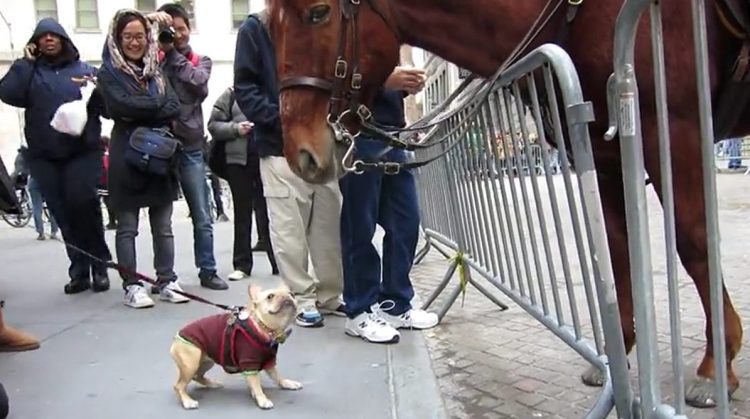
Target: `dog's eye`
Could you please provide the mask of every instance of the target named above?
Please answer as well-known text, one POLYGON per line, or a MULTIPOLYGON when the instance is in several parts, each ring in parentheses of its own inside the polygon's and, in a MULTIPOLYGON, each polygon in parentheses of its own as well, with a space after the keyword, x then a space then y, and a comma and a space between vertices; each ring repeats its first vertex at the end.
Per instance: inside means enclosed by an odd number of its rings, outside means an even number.
POLYGON ((273 300, 275 295, 273 294, 269 294, 267 297, 268 300, 273 300))
POLYGON ((330 14, 330 6, 326 5, 318 5, 311 8, 309 14, 309 22, 314 25, 316 25, 327 21, 330 14))

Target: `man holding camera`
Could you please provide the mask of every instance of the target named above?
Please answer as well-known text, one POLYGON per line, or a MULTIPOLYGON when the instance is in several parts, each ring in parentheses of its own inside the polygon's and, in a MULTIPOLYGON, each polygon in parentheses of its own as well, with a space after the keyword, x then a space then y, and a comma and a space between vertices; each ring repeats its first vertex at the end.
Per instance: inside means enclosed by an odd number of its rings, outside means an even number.
POLYGON ((160 25, 159 40, 160 52, 164 73, 177 93, 181 104, 181 116, 174 122, 173 129, 174 136, 179 138, 183 146, 179 165, 181 186, 190 211, 194 228, 194 249, 196 266, 200 269, 199 274, 201 286, 216 290, 228 289, 228 284, 217 275, 213 246, 213 229, 209 209, 204 154, 205 139, 203 115, 201 106, 208 94, 208 82, 211 74, 212 62, 209 57, 195 54, 189 44, 191 28, 189 18, 185 9, 177 3, 169 3, 161 6, 155 16, 160 25))

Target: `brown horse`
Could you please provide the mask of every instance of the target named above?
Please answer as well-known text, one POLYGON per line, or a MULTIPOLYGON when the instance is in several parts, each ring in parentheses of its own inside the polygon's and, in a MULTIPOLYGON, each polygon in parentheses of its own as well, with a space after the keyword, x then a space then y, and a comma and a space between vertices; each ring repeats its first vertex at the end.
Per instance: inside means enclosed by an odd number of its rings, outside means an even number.
MULTIPOLYGON (((313 182, 329 179, 333 173, 340 173, 340 147, 326 122, 330 104, 346 106, 347 97, 340 103, 330 102, 333 91, 342 87, 318 82, 333 77, 340 38, 346 39, 347 78, 356 60, 363 81, 360 101, 369 105, 373 90, 382 84, 397 63, 399 45, 408 44, 422 48, 483 76, 491 76, 520 42, 545 7, 547 0, 360 0, 356 37, 342 27, 341 13, 352 11, 351 0, 277 0, 272 10, 271 25, 277 52, 279 77, 282 82, 281 111, 286 157, 292 168, 299 176, 313 182), (354 44, 358 46, 358 60, 354 59, 354 44)), ((662 2, 664 22, 669 111, 675 185, 677 245, 681 261, 697 287, 706 318, 706 352, 697 370, 697 379, 688 389, 687 402, 696 406, 712 406, 715 371, 713 358, 704 200, 700 148, 695 59, 687 40, 692 39, 691 9, 683 2, 662 2)), ((615 278, 626 349, 629 353, 635 342, 628 247, 620 153, 617 141, 602 140, 608 124, 606 93, 607 78, 612 73, 614 24, 623 1, 605 0, 583 4, 570 28, 565 47, 580 74, 584 97, 593 103, 596 119, 591 125, 596 166, 615 278)), ((636 72, 639 82, 646 169, 659 197, 661 191, 652 61, 648 19, 642 18, 636 40, 636 72)), ((716 94, 727 57, 735 47, 733 39, 719 26, 713 7, 709 7, 709 42, 712 91, 716 94)), ((730 393, 738 389, 739 381, 732 368, 732 362, 740 350, 743 332, 740 319, 725 288, 724 305, 730 393)), ((555 41, 565 10, 564 4, 530 47, 555 41)), ((733 134, 747 134, 749 127, 739 127, 733 134)))

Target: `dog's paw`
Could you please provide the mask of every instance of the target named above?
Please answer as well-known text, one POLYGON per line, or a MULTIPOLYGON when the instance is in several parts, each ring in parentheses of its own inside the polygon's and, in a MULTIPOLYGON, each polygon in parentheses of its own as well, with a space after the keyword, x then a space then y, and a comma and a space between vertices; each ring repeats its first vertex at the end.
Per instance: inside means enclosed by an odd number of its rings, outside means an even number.
POLYGON ((256 401, 258 405, 261 409, 272 409, 274 406, 273 402, 264 396, 263 398, 260 398, 256 399, 256 401))
POLYGON ((282 389, 293 390, 298 390, 302 388, 303 387, 302 383, 295 381, 287 379, 283 379, 279 384, 279 385, 282 389))
POLYGON ((199 402, 195 400, 191 399, 187 399, 189 400, 182 400, 182 404, 184 408, 185 409, 190 410, 197 409, 199 406, 199 402))

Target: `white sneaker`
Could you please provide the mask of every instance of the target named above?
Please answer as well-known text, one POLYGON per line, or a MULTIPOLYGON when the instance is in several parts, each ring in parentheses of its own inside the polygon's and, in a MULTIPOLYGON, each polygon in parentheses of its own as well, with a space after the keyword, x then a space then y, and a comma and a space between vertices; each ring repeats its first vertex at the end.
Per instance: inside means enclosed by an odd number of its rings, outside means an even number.
POLYGON ((345 325, 345 333, 350 336, 359 337, 369 342, 376 343, 397 343, 400 338, 400 334, 396 329, 392 327, 376 313, 370 313, 364 312, 353 318, 347 318, 345 325))
POLYGON ((131 285, 127 287, 126 292, 124 298, 124 304, 127 306, 138 309, 143 308, 154 307, 154 302, 149 296, 145 289, 142 285, 131 285))
POLYGON ((393 327, 397 329, 416 329, 420 330, 427 329, 434 327, 438 324, 439 320, 437 314, 418 309, 410 309, 410 310, 400 315, 392 315, 381 311, 380 316, 393 327))
POLYGON ((180 286, 176 281, 170 282, 161 289, 159 297, 160 300, 169 302, 177 304, 181 303, 185 303, 190 302, 188 298, 173 291, 183 291, 180 286))
POLYGON ((241 280, 248 277, 243 271, 239 270, 236 270, 229 274, 227 278, 231 281, 236 281, 241 280))

